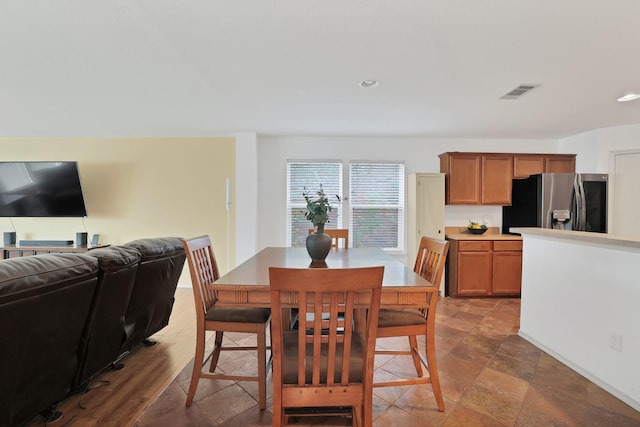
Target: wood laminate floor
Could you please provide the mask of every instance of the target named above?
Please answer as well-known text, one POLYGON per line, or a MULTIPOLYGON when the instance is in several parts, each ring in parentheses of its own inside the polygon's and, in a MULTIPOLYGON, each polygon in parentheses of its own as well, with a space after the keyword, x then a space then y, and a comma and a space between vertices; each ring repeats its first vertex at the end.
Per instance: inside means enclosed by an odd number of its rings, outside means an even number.
MULTIPOLYGON (((584 426, 623 427, 640 426, 640 413, 518 336, 520 299, 457 299, 445 298, 438 305, 437 346, 439 369, 446 406, 445 413, 439 412, 429 385, 374 389, 374 426, 524 426, 584 426)), ((201 380, 193 405, 187 409, 184 404, 189 383, 194 343, 193 301, 190 289, 178 289, 175 306, 169 326, 156 336, 158 343, 155 347, 141 347, 125 359, 126 367, 123 371, 105 371, 97 380, 89 392, 71 397, 61 404, 64 416, 50 426, 91 426, 95 425, 147 427, 166 426, 270 426, 272 417, 270 391, 267 410, 261 412, 257 406, 257 383, 208 380, 201 380)), ((377 356, 376 361, 376 377, 388 377, 413 371, 410 360, 401 357, 377 356)), ((239 357, 235 354, 220 361, 222 370, 252 372, 256 370, 256 357, 248 352, 239 357)), ((351 425, 347 418, 293 418, 293 425, 332 426, 351 425)), ((253 340, 250 336, 229 333, 228 342, 244 345, 253 340)), ((379 346, 391 346, 396 339, 379 340, 379 346)), ((34 420, 29 426, 45 425, 41 420, 34 420)))

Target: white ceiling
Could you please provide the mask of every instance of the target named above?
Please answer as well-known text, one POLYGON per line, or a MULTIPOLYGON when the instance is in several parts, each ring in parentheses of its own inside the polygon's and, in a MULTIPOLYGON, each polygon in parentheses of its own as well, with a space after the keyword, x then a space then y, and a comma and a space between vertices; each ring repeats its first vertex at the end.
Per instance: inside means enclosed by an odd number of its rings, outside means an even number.
POLYGON ((640 123, 640 100, 620 104, 616 99, 629 91, 640 91, 640 0, 226 0, 0 0, 0 136, 203 136, 245 132, 308 135, 400 135, 473 138, 559 138, 603 127, 640 123), (498 99, 518 85, 533 83, 541 86, 517 100, 498 99), (362 89, 357 85, 362 79, 379 79, 378 88, 362 89))

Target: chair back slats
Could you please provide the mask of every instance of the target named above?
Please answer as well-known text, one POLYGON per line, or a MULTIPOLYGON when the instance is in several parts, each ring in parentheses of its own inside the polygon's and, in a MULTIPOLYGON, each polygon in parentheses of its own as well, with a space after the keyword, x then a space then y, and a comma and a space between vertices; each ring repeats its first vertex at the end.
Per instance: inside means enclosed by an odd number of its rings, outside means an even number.
MULTIPOLYGON (((341 381, 343 385, 349 382, 349 370, 348 366, 351 355, 351 346, 346 344, 352 342, 353 327, 347 327, 347 325, 352 325, 354 311, 353 311, 355 296, 355 292, 348 292, 346 296, 346 301, 344 313, 344 340, 342 360, 342 366, 341 370, 342 376, 341 381)), ((330 329, 330 333, 334 335, 338 333, 338 329, 330 329)), ((337 312, 333 314, 338 318, 338 314, 337 312)))
MULTIPOLYGON (((304 342, 313 347, 313 363, 311 385, 318 386, 322 381, 321 372, 324 367, 321 363, 315 363, 322 360, 322 348, 326 345, 328 354, 337 354, 338 344, 342 343, 338 359, 343 361, 340 367, 341 377, 340 383, 344 385, 349 383, 349 362, 351 354, 351 342, 353 331, 351 327, 345 327, 353 324, 353 314, 355 298, 355 292, 311 292, 299 291, 300 318, 298 329, 298 336, 299 342, 304 342), (322 304, 314 303, 321 300, 322 304)), ((307 381, 306 377, 307 367, 307 350, 305 346, 298 346, 298 360, 301 361, 298 371, 298 385, 304 385, 307 381)), ((329 385, 333 385, 336 371, 335 358, 327 358, 326 365, 326 380, 329 385)))
MULTIPOLYGON (((345 248, 349 248, 349 229, 343 229, 325 228, 324 233, 328 235, 332 238, 332 248, 338 248, 340 247, 345 248)), ((308 231, 310 235, 315 231, 314 228, 310 228, 308 231)))
MULTIPOLYGON (((447 255, 449 247, 449 242, 445 240, 441 240, 423 236, 420 243, 413 271, 433 284, 434 288, 427 291, 427 306, 421 310, 427 317, 428 322, 435 324, 435 314, 429 317, 428 314, 430 308, 434 308, 438 300, 437 294, 444 270, 447 255)), ((434 309, 431 313, 435 313, 434 309)))
POLYGON ((214 289, 210 285, 219 278, 219 272, 217 263, 211 242, 209 236, 203 236, 183 242, 187 254, 187 258, 190 269, 192 285, 197 306, 203 309, 198 311, 197 316, 203 316, 217 301, 217 295, 214 289))
MULTIPOLYGON (((299 345, 297 350, 298 352, 298 362, 299 366, 298 373, 298 384, 305 384, 306 380, 307 363, 306 352, 306 347, 299 345)), ((298 340, 313 345, 313 340, 307 340, 307 335, 305 331, 308 329, 307 323, 306 308, 300 318, 300 322, 298 330, 298 340)), ((300 307, 304 307, 309 308, 307 301, 307 292, 301 292, 298 296, 300 307)), ((272 337, 272 347, 279 344, 276 343, 281 339, 272 337)), ((277 331, 279 331, 280 326, 278 326, 279 321, 273 324, 277 331)), ((276 311, 278 309, 272 305, 272 310, 276 311)), ((271 299, 274 299, 273 292, 271 299)), ((277 297, 279 300, 279 292, 277 297)), ((277 337, 279 334, 275 333, 277 337)), ((277 316, 279 320, 279 316, 277 316)), ((278 307, 279 309, 279 302, 278 307)))
MULTIPOLYGON (((299 387, 303 396, 315 396, 310 389, 322 387, 345 387, 341 393, 358 393, 362 396, 363 390, 372 391, 373 371, 373 361, 382 281, 384 266, 375 267, 335 269, 297 269, 273 267, 269 268, 271 295, 272 321, 272 337, 274 388, 274 418, 278 414, 276 402, 279 396, 284 399, 292 394, 275 391, 284 388, 299 387), (284 338, 282 312, 282 298, 280 293, 284 291, 297 294, 299 314, 296 349, 283 347, 284 338), (297 365, 285 367, 283 363, 285 352, 297 353, 297 365), (296 379, 294 384, 283 381, 283 375, 287 369, 296 379), (359 301, 369 300, 369 303, 356 303, 356 294, 359 301), (354 363, 353 356, 359 358, 359 363, 354 363), (356 319, 362 319, 365 324, 360 324, 356 319), (353 349, 357 344, 358 350, 353 349)), ((332 396, 333 392, 317 393, 312 406, 338 406, 339 396, 332 396), (323 397, 329 401, 323 402, 323 397)), ((297 397, 295 402, 282 402, 283 407, 299 406, 300 402, 306 402, 307 397, 297 397)), ((343 403, 348 406, 354 403, 343 403)))
POLYGON ((449 246, 449 241, 440 240, 422 236, 414 267, 414 271, 421 276, 435 285, 439 285, 444 269, 446 257, 449 246))

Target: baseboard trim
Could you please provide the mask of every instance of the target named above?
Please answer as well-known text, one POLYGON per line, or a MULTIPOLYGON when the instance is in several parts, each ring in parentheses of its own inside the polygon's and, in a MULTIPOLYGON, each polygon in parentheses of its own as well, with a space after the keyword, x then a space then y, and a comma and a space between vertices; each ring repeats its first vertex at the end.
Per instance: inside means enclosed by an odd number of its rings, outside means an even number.
POLYGON ((640 401, 637 401, 618 389, 590 372, 573 363, 527 334, 519 330, 518 335, 562 363, 619 399, 636 410, 640 412, 640 401))

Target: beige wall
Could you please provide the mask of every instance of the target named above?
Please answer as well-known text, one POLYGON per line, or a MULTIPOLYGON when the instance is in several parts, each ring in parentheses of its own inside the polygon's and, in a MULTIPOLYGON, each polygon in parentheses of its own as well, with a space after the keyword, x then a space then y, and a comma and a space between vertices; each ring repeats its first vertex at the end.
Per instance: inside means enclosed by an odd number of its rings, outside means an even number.
MULTIPOLYGON (((88 215, 84 220, 77 218, 52 219, 30 218, 12 218, 19 239, 42 239, 59 240, 74 239, 77 231, 100 234, 102 243, 121 244, 138 238, 167 236, 190 237, 203 234, 211 235, 221 271, 226 272, 227 254, 226 177, 235 177, 235 137, 179 138, 17 138, 1 137, 0 142, 0 161, 47 160, 72 160, 78 162, 88 215)), ((234 266, 235 244, 233 237, 229 245, 229 265, 234 266)), ((11 231, 12 223, 6 218, 0 218, 0 231, 11 231)), ((235 234, 234 211, 229 214, 230 236, 235 234)))

